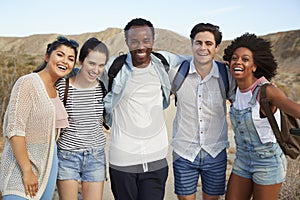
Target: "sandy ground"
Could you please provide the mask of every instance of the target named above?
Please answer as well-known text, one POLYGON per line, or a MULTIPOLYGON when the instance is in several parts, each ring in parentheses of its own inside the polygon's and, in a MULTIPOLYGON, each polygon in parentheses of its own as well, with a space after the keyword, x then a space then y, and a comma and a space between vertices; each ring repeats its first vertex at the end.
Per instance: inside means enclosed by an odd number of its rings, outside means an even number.
MULTIPOLYGON (((171 154, 172 150, 170 147, 169 151, 167 159, 168 159, 169 167, 169 173, 166 185, 165 198, 163 199, 168 200, 173 200, 177 199, 176 195, 174 193, 173 178, 172 159, 171 154)), ((171 105, 165 111, 165 115, 166 123, 169 135, 170 140, 171 139, 172 127, 173 120, 175 115, 176 109, 174 105, 174 102, 171 102, 171 105)), ((228 162, 227 173, 228 177, 231 171, 231 164, 233 163, 234 155, 234 151, 232 152, 230 150, 234 148, 234 144, 232 131, 230 131, 229 137, 230 145, 228 157, 228 162)), ((105 183, 104 190, 103 199, 106 200, 112 200, 114 199, 111 191, 110 184, 110 180, 109 180, 105 183)), ((198 186, 197 193, 197 199, 202 199, 201 190, 201 183, 200 181, 198 186)))

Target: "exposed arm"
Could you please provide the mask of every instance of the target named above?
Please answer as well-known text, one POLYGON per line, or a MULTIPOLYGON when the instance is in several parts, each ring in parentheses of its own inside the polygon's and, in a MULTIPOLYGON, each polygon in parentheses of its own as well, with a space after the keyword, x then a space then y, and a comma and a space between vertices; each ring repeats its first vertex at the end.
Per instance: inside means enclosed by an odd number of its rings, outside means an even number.
POLYGON ((277 107, 284 112, 288 114, 297 118, 300 118, 300 104, 297 103, 290 99, 285 95, 283 91, 276 87, 272 85, 269 85, 266 89, 268 99, 270 103, 270 105, 274 107, 275 106, 277 107))
POLYGON ((35 196, 36 192, 38 188, 38 181, 32 170, 32 167, 30 162, 29 157, 28 151, 26 147, 26 131, 27 121, 29 117, 31 108, 33 103, 31 96, 34 92, 32 87, 33 83, 30 78, 28 81, 26 78, 20 78, 16 83, 13 88, 11 94, 10 101, 7 110, 7 119, 5 127, 4 134, 9 140, 12 147, 13 152, 17 162, 22 172, 22 177, 26 195, 35 196))
POLYGON ((185 60, 191 61, 192 60, 192 56, 190 55, 180 55, 176 54, 166 51, 159 51, 159 53, 160 53, 165 57, 169 64, 170 68, 171 69, 177 67, 185 60))
POLYGON ((22 173, 23 182, 25 190, 26 195, 30 195, 30 197, 34 197, 35 196, 38 189, 38 182, 37 178, 33 172, 32 169, 27 150, 26 146, 25 137, 21 136, 14 136, 10 138, 10 142, 15 156, 18 163, 21 169, 22 173))

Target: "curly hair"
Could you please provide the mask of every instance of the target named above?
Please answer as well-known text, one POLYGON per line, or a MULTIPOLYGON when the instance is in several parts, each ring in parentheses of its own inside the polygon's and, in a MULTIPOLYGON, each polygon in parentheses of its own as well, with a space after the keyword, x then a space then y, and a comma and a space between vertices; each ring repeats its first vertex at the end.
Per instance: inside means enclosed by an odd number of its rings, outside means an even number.
POLYGON ((246 33, 241 36, 236 38, 235 38, 227 48, 225 48, 224 53, 223 59, 226 61, 230 62, 233 54, 237 48, 243 47, 247 48, 253 53, 253 57, 254 63, 257 67, 257 69, 254 73, 255 78, 259 78, 263 76, 268 80, 270 81, 277 73, 277 63, 272 53, 272 44, 268 41, 264 39, 258 37, 254 34, 246 33))

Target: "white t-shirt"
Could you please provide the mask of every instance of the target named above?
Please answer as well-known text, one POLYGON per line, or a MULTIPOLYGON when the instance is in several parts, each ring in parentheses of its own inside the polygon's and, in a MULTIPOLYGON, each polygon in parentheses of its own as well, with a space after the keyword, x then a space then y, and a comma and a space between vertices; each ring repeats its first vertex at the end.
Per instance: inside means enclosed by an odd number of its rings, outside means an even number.
POLYGON ((153 66, 150 65, 145 68, 133 68, 132 76, 126 84, 124 96, 113 111, 113 123, 111 129, 111 133, 109 159, 111 164, 119 166, 128 166, 156 161, 165 158, 168 150, 168 137, 163 114, 161 82, 153 66))
MULTIPOLYGON (((258 133, 260 139, 263 144, 270 142, 275 143, 276 139, 272 129, 268 121, 267 117, 263 118, 260 118, 260 110, 259 112, 260 106, 258 101, 256 101, 256 103, 252 108, 252 116, 254 125, 258 133)), ((233 105, 235 108, 240 110, 245 109, 249 107, 249 102, 252 97, 252 91, 250 90, 246 92, 241 92, 238 87, 237 90, 236 95, 236 99, 233 105)), ((280 116, 280 112, 278 108, 274 114, 274 116, 279 126, 280 127, 281 127, 280 116)))

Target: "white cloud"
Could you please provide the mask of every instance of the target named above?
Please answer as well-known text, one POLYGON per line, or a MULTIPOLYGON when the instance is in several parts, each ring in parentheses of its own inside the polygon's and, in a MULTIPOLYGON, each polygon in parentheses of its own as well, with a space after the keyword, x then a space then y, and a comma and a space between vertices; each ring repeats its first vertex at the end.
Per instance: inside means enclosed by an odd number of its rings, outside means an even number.
POLYGON ((219 14, 228 12, 236 10, 242 7, 240 6, 231 6, 233 7, 228 7, 217 9, 211 10, 206 13, 208 14, 219 14))

